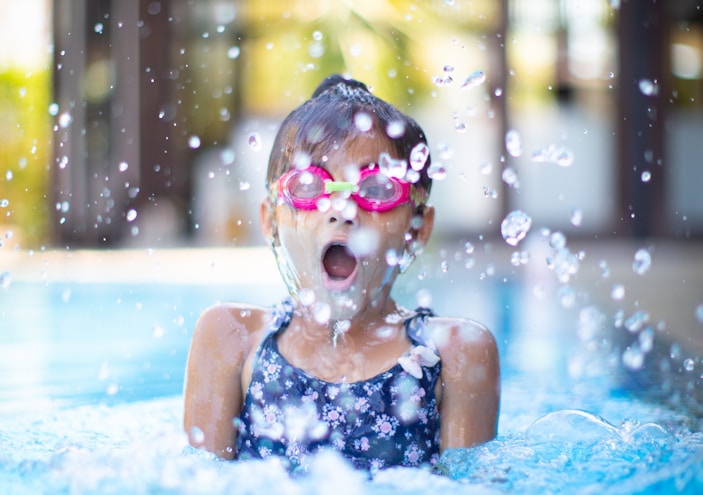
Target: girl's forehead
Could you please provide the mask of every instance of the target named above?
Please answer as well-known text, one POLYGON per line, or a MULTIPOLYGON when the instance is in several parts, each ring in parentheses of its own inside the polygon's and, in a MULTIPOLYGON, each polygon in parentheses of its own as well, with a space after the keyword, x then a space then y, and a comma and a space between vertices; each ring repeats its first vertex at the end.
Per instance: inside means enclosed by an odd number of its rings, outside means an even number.
POLYGON ((355 139, 349 139, 339 143, 335 143, 327 149, 310 157, 312 162, 324 166, 325 168, 337 166, 345 166, 353 164, 363 166, 373 163, 378 163, 379 157, 383 154, 387 154, 394 158, 399 158, 395 148, 388 139, 371 138, 363 137, 355 139))

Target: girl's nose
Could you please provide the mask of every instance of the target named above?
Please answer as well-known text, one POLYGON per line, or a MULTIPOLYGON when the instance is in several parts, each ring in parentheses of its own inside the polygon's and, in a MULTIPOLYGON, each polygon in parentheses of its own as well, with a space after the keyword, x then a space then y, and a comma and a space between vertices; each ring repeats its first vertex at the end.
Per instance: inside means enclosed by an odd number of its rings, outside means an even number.
POLYGON ((358 220, 357 212, 358 208, 354 200, 341 194, 333 194, 331 198, 331 206, 327 213, 327 221, 330 223, 343 223, 346 225, 353 226, 357 224, 358 220))

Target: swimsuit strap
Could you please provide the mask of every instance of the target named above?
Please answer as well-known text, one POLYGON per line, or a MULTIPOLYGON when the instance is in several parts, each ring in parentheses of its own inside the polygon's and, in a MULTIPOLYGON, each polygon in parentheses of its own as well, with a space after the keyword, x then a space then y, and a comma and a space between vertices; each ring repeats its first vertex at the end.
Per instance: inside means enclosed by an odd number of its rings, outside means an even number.
POLYGON ((436 351, 436 347, 432 341, 427 331, 427 327, 426 322, 429 317, 435 316, 435 313, 429 308, 423 307, 419 307, 415 310, 415 314, 409 318, 405 320, 404 324, 406 329, 407 335, 414 344, 426 346, 435 351, 436 351))

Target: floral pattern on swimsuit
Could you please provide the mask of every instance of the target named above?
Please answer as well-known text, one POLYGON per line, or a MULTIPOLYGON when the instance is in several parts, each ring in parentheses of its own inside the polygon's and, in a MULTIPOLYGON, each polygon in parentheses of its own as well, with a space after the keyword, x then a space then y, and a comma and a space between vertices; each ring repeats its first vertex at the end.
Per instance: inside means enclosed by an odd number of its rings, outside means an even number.
MULTIPOLYGON (((423 364, 421 376, 409 372, 400 364, 368 380, 350 383, 332 383, 321 380, 290 364, 279 352, 276 337, 289 324, 293 311, 292 301, 287 300, 275 308, 271 333, 265 337, 258 351, 242 412, 235 421, 238 431, 236 448, 239 459, 264 458, 275 455, 288 459, 293 470, 306 470, 308 457, 323 448, 333 448, 352 462, 355 467, 371 471, 394 466, 434 465, 439 457, 440 418, 434 391, 442 366, 438 359, 430 366, 423 364)), ((433 312, 423 308, 404 322, 410 341, 426 350, 435 347, 422 336, 426 319, 433 312)))

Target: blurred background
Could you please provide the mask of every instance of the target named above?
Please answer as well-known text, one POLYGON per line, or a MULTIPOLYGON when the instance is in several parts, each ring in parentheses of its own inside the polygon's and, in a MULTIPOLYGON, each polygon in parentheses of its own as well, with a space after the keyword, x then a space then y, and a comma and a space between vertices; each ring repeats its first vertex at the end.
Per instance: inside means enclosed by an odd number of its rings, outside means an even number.
POLYGON ((140 0, 1 0, 0 5, 0 231, 3 243, 24 248, 239 246, 262 244, 258 228, 258 204, 264 194, 263 180, 272 139, 282 118, 308 97, 322 78, 336 71, 364 81, 378 94, 418 120, 428 133, 434 160, 444 166, 447 176, 435 184, 432 201, 438 209, 436 240, 500 237, 500 221, 513 209, 529 213, 534 225, 561 230, 574 239, 657 238, 684 240, 701 237, 703 230, 703 1, 637 2, 622 0, 370 0, 366 1, 140 0))

